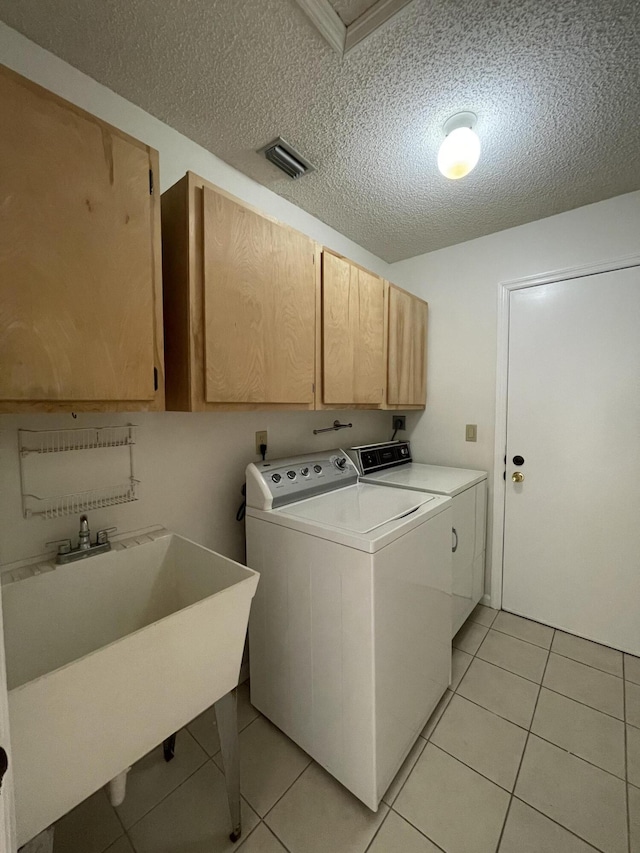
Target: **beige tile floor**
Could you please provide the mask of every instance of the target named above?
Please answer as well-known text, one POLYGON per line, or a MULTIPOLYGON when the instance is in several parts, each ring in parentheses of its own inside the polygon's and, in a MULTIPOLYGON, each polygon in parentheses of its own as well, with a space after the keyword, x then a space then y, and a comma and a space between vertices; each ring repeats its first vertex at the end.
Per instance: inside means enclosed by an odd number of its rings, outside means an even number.
POLYGON ((114 810, 101 789, 56 825, 55 853, 282 853, 590 853, 640 853, 640 659, 515 616, 479 606, 454 640, 452 683, 384 798, 377 815, 368 810, 250 705, 247 683, 239 688, 243 837, 236 846, 228 840, 229 822, 213 710, 207 711, 179 733, 175 760, 166 765, 159 747, 136 764, 130 774, 124 805, 114 810))

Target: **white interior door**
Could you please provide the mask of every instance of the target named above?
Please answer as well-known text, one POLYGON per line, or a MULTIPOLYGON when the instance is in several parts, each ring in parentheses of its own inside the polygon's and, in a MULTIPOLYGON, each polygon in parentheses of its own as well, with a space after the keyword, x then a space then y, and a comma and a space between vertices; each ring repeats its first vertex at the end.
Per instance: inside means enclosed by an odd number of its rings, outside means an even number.
POLYGON ((4 753, 0 752, 0 765, 4 766, 5 754, 8 765, 8 769, 1 780, 0 797, 0 853, 15 853, 16 849, 13 779, 11 767, 9 736, 8 702, 7 691, 1 593, 0 586, 0 748, 4 753))
POLYGON ((506 485, 503 572, 503 609, 632 653, 640 653, 640 266, 515 290, 510 293, 506 485), (511 479, 516 471, 525 476, 520 484, 511 479))

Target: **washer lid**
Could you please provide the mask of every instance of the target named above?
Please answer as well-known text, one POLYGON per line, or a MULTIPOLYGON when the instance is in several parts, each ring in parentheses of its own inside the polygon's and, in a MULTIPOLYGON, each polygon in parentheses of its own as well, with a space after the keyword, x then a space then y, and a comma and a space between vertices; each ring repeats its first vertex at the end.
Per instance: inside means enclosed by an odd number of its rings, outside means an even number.
POLYGON ((303 519, 324 526, 361 534, 366 534, 392 521, 410 514, 434 498, 426 493, 417 494, 409 491, 382 489, 373 484, 360 483, 330 493, 291 504, 280 510, 274 510, 275 515, 281 513, 294 518, 303 519))
POLYGON ((449 496, 454 496, 487 478, 486 472, 474 470, 437 466, 418 463, 415 462, 384 471, 379 471, 364 478, 365 482, 375 483, 418 491, 426 491, 449 496))

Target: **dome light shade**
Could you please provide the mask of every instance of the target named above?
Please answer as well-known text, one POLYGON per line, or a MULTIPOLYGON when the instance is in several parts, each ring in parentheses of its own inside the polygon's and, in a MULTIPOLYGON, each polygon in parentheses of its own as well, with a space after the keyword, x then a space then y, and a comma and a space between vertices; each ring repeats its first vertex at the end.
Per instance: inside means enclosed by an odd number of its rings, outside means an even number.
POLYGON ((476 116, 472 113, 461 113, 454 116, 445 123, 444 129, 446 136, 440 147, 438 155, 438 168, 445 177, 454 180, 464 177, 471 172, 478 162, 480 154, 480 140, 472 128, 475 123, 476 116))

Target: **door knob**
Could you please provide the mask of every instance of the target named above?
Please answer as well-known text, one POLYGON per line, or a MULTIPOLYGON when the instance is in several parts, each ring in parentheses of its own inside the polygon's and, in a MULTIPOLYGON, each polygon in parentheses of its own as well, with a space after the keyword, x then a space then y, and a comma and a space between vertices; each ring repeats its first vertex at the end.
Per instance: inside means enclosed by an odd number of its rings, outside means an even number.
POLYGON ((516 483, 522 483, 525 478, 523 473, 518 471, 517 471, 512 474, 512 481, 516 483))

